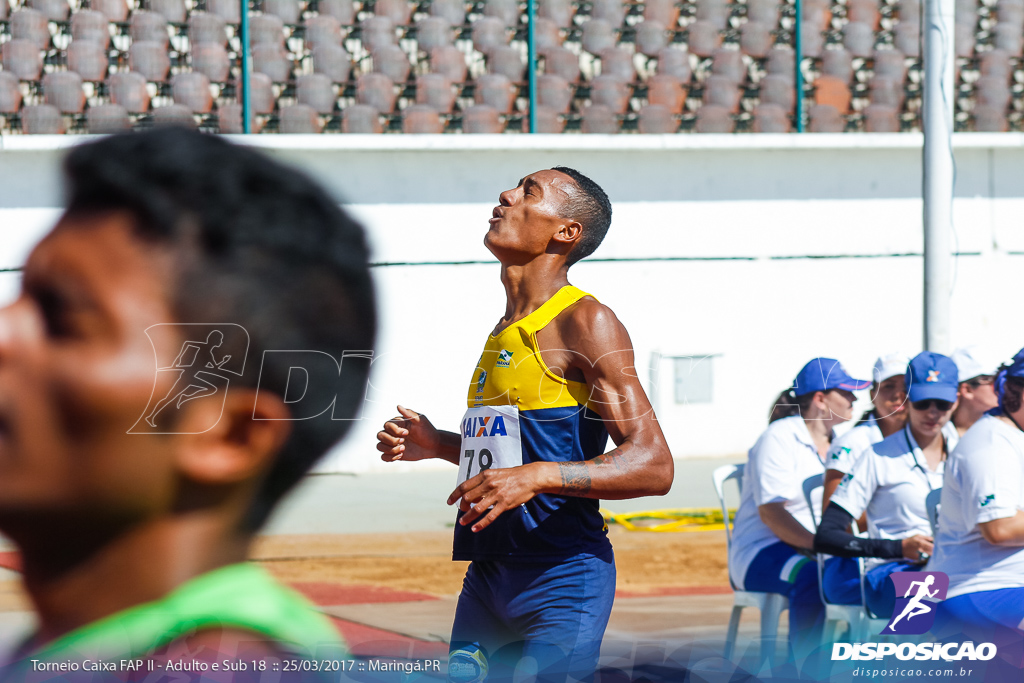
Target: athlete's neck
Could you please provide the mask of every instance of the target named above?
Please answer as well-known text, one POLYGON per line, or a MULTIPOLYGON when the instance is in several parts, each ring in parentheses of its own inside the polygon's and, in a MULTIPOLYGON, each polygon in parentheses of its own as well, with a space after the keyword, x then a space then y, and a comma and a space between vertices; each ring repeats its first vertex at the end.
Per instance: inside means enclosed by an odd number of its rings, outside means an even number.
POLYGON ((61 538, 21 544, 25 586, 39 614, 38 646, 75 629, 128 608, 159 599, 189 580, 214 569, 246 560, 251 535, 228 530, 219 516, 202 513, 179 513, 172 518, 149 521, 124 529, 106 538, 61 538))
POLYGON ((824 460, 831 443, 833 431, 831 422, 823 415, 805 417, 805 424, 809 432, 821 459, 824 460))
POLYGON ((564 264, 564 259, 550 259, 543 256, 525 264, 507 265, 502 266, 501 280, 506 292, 506 310, 504 316, 497 327, 498 331, 535 311, 563 287, 569 284, 567 277, 567 268, 564 264))

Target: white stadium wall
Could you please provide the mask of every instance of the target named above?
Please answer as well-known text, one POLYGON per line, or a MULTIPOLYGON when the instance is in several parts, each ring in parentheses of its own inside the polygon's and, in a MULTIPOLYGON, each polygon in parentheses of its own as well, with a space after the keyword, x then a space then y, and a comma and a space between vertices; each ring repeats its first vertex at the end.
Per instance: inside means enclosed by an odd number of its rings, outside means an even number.
MULTIPOLYGON (((374 434, 400 403, 426 413, 440 427, 455 429, 464 409, 467 383, 486 336, 505 309, 498 267, 481 243, 497 195, 530 171, 556 165, 573 166, 601 183, 614 203, 612 231, 593 259, 573 267, 569 279, 611 306, 629 330, 636 352, 636 371, 652 397, 676 458, 743 454, 764 427, 771 402, 809 357, 822 355, 840 358, 854 376, 869 377, 874 357, 890 350, 919 351, 922 337, 921 136, 860 134, 787 136, 337 136, 254 136, 249 142, 307 170, 331 188, 369 228, 382 313, 380 341, 362 422, 322 467, 326 471, 362 472, 386 467, 376 455, 374 434), (676 403, 674 356, 711 356, 711 376, 701 385, 706 403, 676 403)), ((983 343, 1007 357, 1024 344, 1019 304, 1024 263, 1024 136, 1016 134, 962 134, 955 137, 957 181, 954 205, 956 273, 952 305, 953 344, 983 343)), ((59 213, 61 151, 81 138, 3 137, 0 153, 0 268, 16 270, 0 275, 0 297, 9 298, 17 291, 17 266, 59 213)))

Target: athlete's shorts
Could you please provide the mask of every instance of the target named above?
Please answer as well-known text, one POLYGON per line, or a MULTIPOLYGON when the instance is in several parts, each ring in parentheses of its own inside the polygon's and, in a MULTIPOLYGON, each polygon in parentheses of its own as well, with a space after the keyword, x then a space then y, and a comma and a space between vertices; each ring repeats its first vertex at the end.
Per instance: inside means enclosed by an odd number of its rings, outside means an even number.
POLYGON ((566 681, 567 676, 586 681, 595 671, 601 643, 610 615, 614 597, 616 576, 613 554, 610 550, 601 556, 575 557, 553 563, 474 561, 469 567, 458 603, 452 634, 450 653, 479 651, 486 659, 488 683, 511 681, 518 666, 520 677, 536 671, 538 682, 550 683, 566 681))
MULTIPOLYGON (((910 571, 922 571, 922 565, 905 561, 893 561, 875 567, 866 573, 864 579, 864 596, 871 613, 880 618, 890 618, 895 605, 895 588, 888 578, 891 573, 910 571)), ((829 603, 835 604, 852 605, 861 604, 860 579, 856 559, 834 557, 826 561, 823 576, 823 590, 825 598, 829 603)))
POLYGON ((997 646, 999 657, 1017 667, 1024 667, 1024 588, 1019 587, 963 594, 938 603, 933 631, 938 638, 946 642, 954 641, 961 642, 970 640, 977 644, 991 642, 997 646))

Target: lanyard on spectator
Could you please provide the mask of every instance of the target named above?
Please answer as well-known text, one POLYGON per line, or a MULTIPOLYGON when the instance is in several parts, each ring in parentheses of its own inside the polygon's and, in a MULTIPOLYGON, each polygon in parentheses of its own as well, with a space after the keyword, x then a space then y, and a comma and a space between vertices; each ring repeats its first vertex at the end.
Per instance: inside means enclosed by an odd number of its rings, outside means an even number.
MULTIPOLYGON (((934 490, 930 481, 930 478, 927 470, 921 465, 916 456, 916 450, 910 439, 909 425, 904 426, 904 436, 909 450, 915 463, 912 469, 918 469, 924 474, 926 483, 930 492, 934 490)), ((942 435, 943 443, 943 453, 945 453, 945 437, 942 435)))
POLYGON ((1006 417, 1010 419, 1017 428, 1022 432, 1024 432, 1024 428, 1017 422, 1009 412, 1004 409, 1002 412, 1006 417))

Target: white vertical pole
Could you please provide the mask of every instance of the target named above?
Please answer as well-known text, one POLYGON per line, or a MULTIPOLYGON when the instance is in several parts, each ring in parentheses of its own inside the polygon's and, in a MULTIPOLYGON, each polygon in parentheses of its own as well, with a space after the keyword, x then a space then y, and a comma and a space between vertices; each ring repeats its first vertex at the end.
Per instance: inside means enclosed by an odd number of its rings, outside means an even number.
POLYGON ((922 117, 924 135, 923 170, 924 276, 924 349, 947 354, 950 350, 950 305, 952 276, 952 205, 954 178, 954 162, 951 137, 953 130, 954 92, 954 44, 955 0, 925 0, 924 46, 923 59, 924 72, 922 117))

